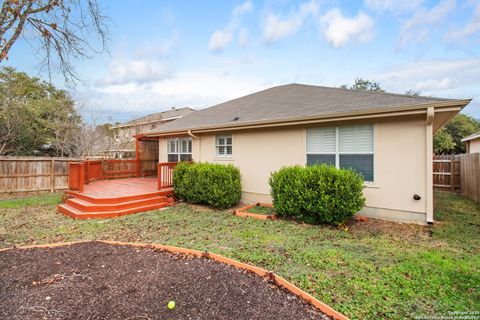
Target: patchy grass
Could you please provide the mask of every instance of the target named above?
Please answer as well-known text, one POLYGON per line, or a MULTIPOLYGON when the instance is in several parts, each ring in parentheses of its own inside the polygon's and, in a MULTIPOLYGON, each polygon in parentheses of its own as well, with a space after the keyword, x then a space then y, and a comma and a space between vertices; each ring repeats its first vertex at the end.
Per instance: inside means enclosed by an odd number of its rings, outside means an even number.
POLYGON ((32 196, 28 197, 22 197, 7 199, 0 199, 0 208, 19 208, 27 206, 50 205, 55 205, 60 203, 62 195, 61 193, 44 193, 46 194, 32 196))
POLYGON ((432 228, 385 222, 371 219, 364 223, 351 222, 349 232, 325 226, 313 226, 283 220, 265 221, 235 217, 228 211, 213 210, 183 204, 167 209, 123 217, 117 219, 76 221, 57 214, 53 200, 38 200, 42 205, 31 205, 33 200, 21 206, 5 206, 0 200, 0 247, 19 245, 79 240, 107 239, 125 241, 153 242, 215 252, 274 271, 353 319, 404 319, 422 315, 429 316, 445 315, 450 311, 480 311, 480 250, 479 223, 480 207, 464 197, 446 193, 436 193, 436 216, 441 221, 432 228))
POLYGON ((480 204, 474 202, 464 196, 456 195, 446 192, 437 192, 435 195, 435 218, 437 222, 437 227, 433 229, 432 235, 434 239, 441 240, 460 247, 469 252, 478 252, 480 245, 480 204))
POLYGON ((245 211, 252 213, 258 214, 267 215, 275 214, 274 208, 260 205, 261 206, 255 206, 245 211))

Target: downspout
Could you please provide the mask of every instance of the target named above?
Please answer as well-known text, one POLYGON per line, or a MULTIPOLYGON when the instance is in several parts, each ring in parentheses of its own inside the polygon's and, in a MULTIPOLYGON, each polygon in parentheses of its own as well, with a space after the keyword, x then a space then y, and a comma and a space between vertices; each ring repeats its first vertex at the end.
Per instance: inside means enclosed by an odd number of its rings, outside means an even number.
POLYGON ((195 139, 199 139, 199 137, 193 134, 191 130, 187 130, 187 134, 193 138, 195 139))
POLYGON ((434 220, 433 215, 433 128, 434 116, 435 112, 434 107, 427 107, 426 128, 426 215, 428 224, 432 224, 434 220))
POLYGON ((198 159, 191 159, 193 160, 197 160, 195 161, 200 162, 201 160, 201 141, 199 137, 193 134, 191 130, 187 130, 187 134, 194 139, 198 141, 197 145, 198 147, 198 159))

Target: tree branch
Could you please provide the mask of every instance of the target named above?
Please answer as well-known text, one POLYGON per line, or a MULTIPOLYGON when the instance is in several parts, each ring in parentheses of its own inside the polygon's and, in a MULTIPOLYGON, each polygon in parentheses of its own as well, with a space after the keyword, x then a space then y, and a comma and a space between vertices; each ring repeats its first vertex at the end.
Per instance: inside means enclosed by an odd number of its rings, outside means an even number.
POLYGON ((25 12, 21 15, 20 14, 19 22, 12 36, 6 43, 3 47, 0 53, 0 62, 1 62, 6 58, 8 57, 8 53, 12 46, 21 34, 28 17, 28 12, 31 7, 33 4, 33 2, 30 2, 25 12))
POLYGON ((58 67, 68 85, 76 83, 79 79, 75 72, 71 59, 90 58, 89 52, 100 53, 107 50, 108 30, 106 23, 108 17, 104 16, 99 6, 98 0, 4 0, 0 14, 0 62, 7 58, 11 48, 24 30, 31 30, 38 35, 38 52, 43 53, 39 55, 42 68, 46 67, 50 77, 53 73, 52 66, 56 66, 54 59, 58 61, 58 67), (101 50, 96 50, 91 41, 93 35, 97 35, 102 47, 101 50), (11 39, 4 39, 5 34, 9 35, 11 39))

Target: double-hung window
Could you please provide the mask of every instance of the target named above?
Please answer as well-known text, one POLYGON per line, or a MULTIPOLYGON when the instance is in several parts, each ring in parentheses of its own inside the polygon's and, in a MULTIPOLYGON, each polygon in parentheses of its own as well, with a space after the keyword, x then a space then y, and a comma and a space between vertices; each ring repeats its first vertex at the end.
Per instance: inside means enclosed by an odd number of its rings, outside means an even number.
POLYGON ((220 136, 216 136, 216 155, 219 157, 231 157, 232 155, 233 149, 232 136, 230 135, 222 135, 220 136))
POLYGON ((167 148, 168 162, 192 161, 192 139, 189 137, 186 138, 173 138, 167 140, 167 148))
POLYGON ((354 170, 363 175, 365 181, 374 181, 374 129, 372 124, 359 125, 336 127, 314 128, 307 130, 307 165, 321 164, 323 163, 336 166, 338 168, 349 168, 354 170))

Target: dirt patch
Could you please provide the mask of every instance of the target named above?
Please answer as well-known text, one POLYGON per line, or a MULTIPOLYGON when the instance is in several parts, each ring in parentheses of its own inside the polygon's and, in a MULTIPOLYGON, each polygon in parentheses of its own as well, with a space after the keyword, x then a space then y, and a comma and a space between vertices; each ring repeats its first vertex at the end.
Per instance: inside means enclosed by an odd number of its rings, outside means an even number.
POLYGON ((424 240, 430 237, 429 227, 414 224, 393 222, 370 218, 366 221, 356 221, 353 219, 349 220, 348 225, 350 232, 355 235, 367 235, 371 236, 380 235, 385 235, 392 238, 412 241, 424 240))
POLYGON ((112 245, 94 242, 54 248, 16 249, 0 253, 0 318, 5 319, 330 319, 294 295, 251 273, 207 259, 173 254, 151 249, 112 245), (176 308, 170 311, 166 304, 171 300, 176 301, 176 308))

